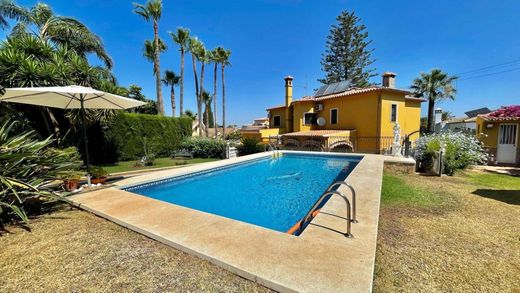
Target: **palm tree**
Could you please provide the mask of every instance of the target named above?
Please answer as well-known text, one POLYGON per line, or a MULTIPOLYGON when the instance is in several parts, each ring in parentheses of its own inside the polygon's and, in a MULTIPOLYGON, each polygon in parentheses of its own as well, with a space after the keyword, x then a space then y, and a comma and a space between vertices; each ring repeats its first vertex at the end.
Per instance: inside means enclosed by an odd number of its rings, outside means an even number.
MULTIPOLYGON (((209 62, 209 51, 202 47, 197 54, 197 58, 201 64, 200 81, 200 87, 199 94, 201 95, 199 99, 199 105, 200 103, 199 112, 200 110, 199 115, 200 116, 199 120, 202 120, 202 105, 204 101, 202 94, 205 93, 204 86, 204 84, 205 64, 209 62)), ((207 120, 208 125, 204 125, 207 138, 208 134, 209 120, 207 120)), ((199 130, 202 131, 202 129, 199 130)))
POLYGON ((175 43, 179 45, 179 49, 181 53, 181 58, 180 81, 180 101, 179 99, 180 113, 182 114, 184 109, 183 105, 184 101, 183 97, 184 95, 184 62, 185 54, 188 48, 190 39, 190 33, 188 29, 182 28, 178 28, 176 33, 170 32, 169 33, 175 43))
MULTIPOLYGON (((192 58, 192 63, 194 75, 196 96, 197 108, 197 109, 199 125, 201 126, 202 125, 201 114, 201 105, 199 91, 199 86, 197 73, 196 60, 198 59, 198 55, 200 54, 202 50, 205 50, 203 44, 195 37, 191 37, 189 43, 189 48, 192 58)), ((202 130, 200 126, 199 129, 199 136, 202 136, 202 130)))
POLYGON ((5 29, 9 28, 9 24, 7 19, 13 19, 18 20, 25 19, 25 14, 26 10, 24 8, 17 5, 12 1, 8 0, 4 0, 0 1, 0 28, 5 29))
POLYGON ((179 84, 180 77, 170 70, 166 70, 163 77, 162 81, 166 86, 170 86, 171 88, 170 94, 171 94, 172 114, 173 117, 175 117, 175 112, 176 108, 175 101, 175 89, 174 91, 175 86, 179 84))
POLYGON ((213 77, 214 84, 213 99, 213 116, 214 132, 214 136, 216 139, 218 133, 217 120, 217 72, 219 61, 217 49, 215 48, 210 54, 210 61, 214 64, 213 77))
POLYGON ((205 108, 204 114, 205 114, 204 120, 206 121, 205 130, 206 137, 209 137, 210 116, 211 108, 212 97, 207 91, 203 91, 201 95, 201 99, 204 104, 205 108))
POLYGON ((197 114, 193 113, 193 111, 189 110, 187 110, 181 115, 192 119, 192 121, 196 121, 197 119, 197 114))
MULTIPOLYGON (((11 35, 17 36, 31 34, 36 36, 45 42, 49 40, 52 44, 65 46, 84 58, 90 53, 96 54, 105 64, 106 68, 112 68, 113 62, 111 58, 105 50, 100 37, 91 32, 83 23, 74 18, 55 15, 50 6, 40 3, 29 9, 18 6, 11 1, 3 1, 0 5, 0 15, 6 16, 10 18, 18 20, 18 22, 11 31, 11 35)), ((0 23, 4 24, 0 19, 0 23)))
POLYGON ((143 17, 147 21, 153 21, 154 37, 154 71, 156 79, 156 84, 157 106, 159 115, 164 115, 164 105, 163 101, 161 84, 160 67, 160 46, 158 32, 158 23, 162 13, 162 0, 148 0, 145 5, 134 3, 134 13, 135 13, 143 17))
MULTIPOLYGON (((143 56, 149 61, 153 63, 154 62, 155 50, 155 44, 154 42, 150 40, 146 40, 144 44, 143 51, 143 56)), ((166 45, 162 40, 163 39, 159 39, 159 52, 163 52, 167 50, 167 46, 166 45)), ((156 69, 154 65, 154 69, 153 74, 156 75, 155 69, 156 69)))
POLYGON ((222 128, 223 126, 222 136, 225 137, 226 122, 225 121, 225 106, 226 108, 225 99, 225 66, 230 65, 229 58, 231 54, 231 51, 226 49, 222 47, 217 47, 216 49, 218 62, 221 64, 221 68, 222 90, 222 128))
POLYGON ((456 90, 453 85, 453 82, 458 78, 455 76, 450 76, 439 69, 434 69, 429 73, 421 73, 420 77, 414 80, 411 87, 417 97, 423 97, 428 99, 428 121, 427 128, 430 133, 434 132, 434 114, 435 102, 448 99, 454 100, 455 98, 456 90))

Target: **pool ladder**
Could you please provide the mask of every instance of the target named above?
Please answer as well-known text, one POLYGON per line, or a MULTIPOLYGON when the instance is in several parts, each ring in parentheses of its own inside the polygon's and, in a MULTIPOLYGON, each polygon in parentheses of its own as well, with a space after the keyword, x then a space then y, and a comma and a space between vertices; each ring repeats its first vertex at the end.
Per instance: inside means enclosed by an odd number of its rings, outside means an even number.
POLYGON ((341 197, 345 201, 347 213, 347 232, 343 233, 345 237, 350 238, 354 237, 351 231, 351 223, 358 223, 356 216, 356 193, 354 188, 349 184, 343 181, 334 181, 314 204, 304 217, 299 223, 299 227, 296 231, 297 234, 300 234, 307 223, 308 224, 314 217, 314 213, 328 196, 333 196, 335 195, 341 197), (337 190, 331 190, 342 185, 346 185, 350 190, 352 195, 352 205, 349 200, 344 194, 337 190))
POLYGON ((272 158, 276 158, 280 156, 281 153, 279 151, 275 145, 271 143, 270 143, 266 146, 268 146, 267 150, 270 151, 272 151, 272 158))

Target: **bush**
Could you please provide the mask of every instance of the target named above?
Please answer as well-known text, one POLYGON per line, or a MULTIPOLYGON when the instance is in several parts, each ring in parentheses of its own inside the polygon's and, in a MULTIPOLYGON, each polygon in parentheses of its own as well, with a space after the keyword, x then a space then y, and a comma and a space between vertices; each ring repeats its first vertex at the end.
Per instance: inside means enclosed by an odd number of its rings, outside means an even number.
POLYGON ((226 135, 225 139, 227 140, 240 141, 242 139, 242 135, 239 130, 235 130, 227 134, 226 135))
POLYGON ((121 112, 109 122, 103 131, 107 141, 111 141, 117 150, 118 160, 134 160, 152 154, 159 156, 169 156, 174 150, 178 149, 181 141, 187 137, 191 136, 192 130, 192 120, 184 117, 178 118, 167 117, 155 115, 141 114, 137 114, 121 112))
POLYGON ((445 151, 443 158, 444 174, 452 175, 458 170, 464 169, 471 165, 487 162, 487 155, 482 144, 475 136, 460 132, 445 132, 438 134, 434 134, 423 136, 416 140, 413 153, 415 159, 427 168, 431 168, 434 155, 439 152, 441 148, 441 144, 445 144, 445 151))
POLYGON ((250 154, 252 154, 265 151, 265 145, 260 143, 260 141, 254 138, 246 138, 242 139, 241 144, 237 147, 239 155, 242 156, 250 154))
POLYGON ((76 149, 72 147, 60 150, 49 146, 54 142, 50 139, 37 140, 34 130, 17 134, 13 130, 14 123, 6 122, 0 129, 0 227, 16 218, 24 222, 28 222, 28 214, 41 211, 42 203, 47 201, 59 199, 59 195, 48 189, 44 189, 44 185, 70 171, 78 169, 80 165, 79 155, 76 149))
POLYGON ((180 148, 188 151, 192 154, 194 158, 223 158, 225 154, 226 148, 226 142, 220 139, 200 138, 190 138, 185 140, 180 144, 180 148))

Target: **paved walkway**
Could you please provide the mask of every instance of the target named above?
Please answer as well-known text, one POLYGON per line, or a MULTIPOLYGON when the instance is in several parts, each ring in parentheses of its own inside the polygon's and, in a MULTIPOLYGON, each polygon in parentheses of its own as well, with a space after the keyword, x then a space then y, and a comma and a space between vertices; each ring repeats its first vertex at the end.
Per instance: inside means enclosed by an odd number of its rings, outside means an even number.
POLYGON ((520 176, 520 167, 516 166, 475 166, 474 168, 478 170, 495 173, 508 175, 515 176, 520 176))
MULTIPOLYGON (((346 180, 357 189, 357 216, 359 223, 352 225, 352 232, 356 238, 349 239, 339 232, 345 232, 345 204, 340 198, 332 197, 299 238, 295 236, 157 200, 118 189, 112 188, 76 195, 71 198, 75 205, 121 225, 178 249, 208 260, 243 277, 278 291, 321 292, 371 292, 375 258, 383 164, 383 156, 366 155, 346 180)), ((229 163, 265 156, 265 153, 233 159, 203 164, 181 169, 160 171, 126 179, 115 183, 119 185, 130 185, 216 167, 229 163)), ((343 185, 339 190, 349 194, 343 185)))

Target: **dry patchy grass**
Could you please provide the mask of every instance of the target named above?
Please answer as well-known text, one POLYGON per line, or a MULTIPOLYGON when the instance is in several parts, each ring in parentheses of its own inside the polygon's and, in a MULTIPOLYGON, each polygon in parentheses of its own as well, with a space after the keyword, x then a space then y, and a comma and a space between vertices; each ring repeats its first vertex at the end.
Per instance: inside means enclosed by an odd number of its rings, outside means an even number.
POLYGON ((520 292, 520 191, 514 177, 500 179, 507 183, 499 186, 488 183, 496 180, 484 180, 476 184, 473 178, 486 175, 473 171, 454 177, 428 177, 395 173, 386 173, 384 180, 385 185, 399 180, 405 188, 411 189, 420 197, 430 198, 426 203, 430 202, 435 204, 425 205, 392 200, 393 196, 400 199, 402 195, 396 195, 400 189, 383 188, 383 203, 381 208, 374 292, 520 292))
POLYGON ((0 292, 75 292, 79 291, 102 292, 185 292, 189 291, 224 292, 267 292, 266 288, 237 276, 206 261, 179 251, 85 212, 66 208, 31 221, 31 233, 17 227, 8 228, 9 233, 2 233, 0 237, 0 292))

